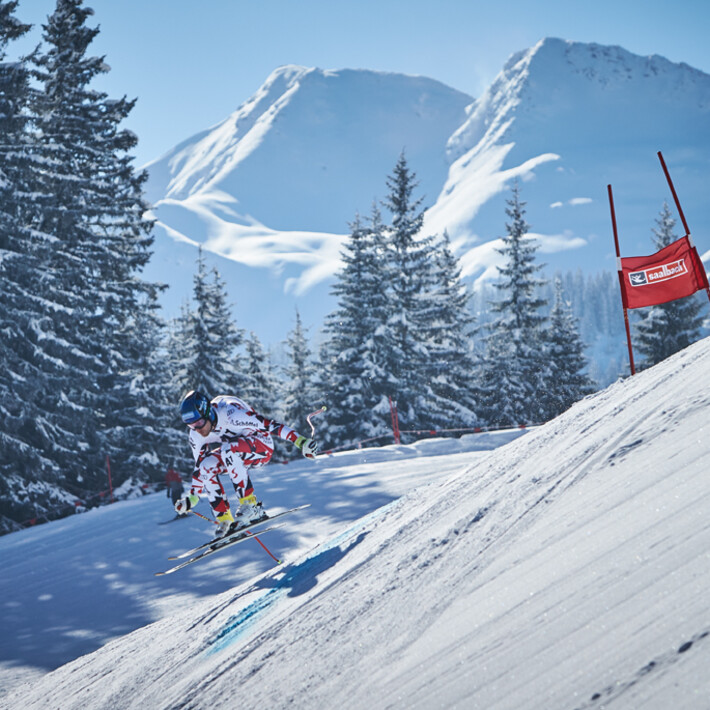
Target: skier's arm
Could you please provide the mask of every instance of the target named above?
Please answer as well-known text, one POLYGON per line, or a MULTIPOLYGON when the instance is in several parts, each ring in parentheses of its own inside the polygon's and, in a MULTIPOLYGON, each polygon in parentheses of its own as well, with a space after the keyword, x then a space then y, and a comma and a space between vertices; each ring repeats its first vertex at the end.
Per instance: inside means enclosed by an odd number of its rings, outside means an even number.
POLYGON ((259 414, 255 414, 256 418, 261 422, 266 430, 275 435, 283 439, 292 443, 301 450, 304 456, 308 458, 315 458, 317 453, 317 444, 314 440, 300 435, 297 431, 286 425, 266 418, 259 414))
POLYGON ((254 412, 254 417, 258 420, 264 429, 270 433, 275 435, 284 440, 295 443, 299 437, 298 432, 284 424, 267 418, 260 414, 254 412))

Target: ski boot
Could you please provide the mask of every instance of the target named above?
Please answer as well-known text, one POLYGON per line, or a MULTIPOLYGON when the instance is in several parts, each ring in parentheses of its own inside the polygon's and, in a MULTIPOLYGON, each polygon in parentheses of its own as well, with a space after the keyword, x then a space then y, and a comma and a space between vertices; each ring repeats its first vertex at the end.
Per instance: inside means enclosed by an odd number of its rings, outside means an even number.
POLYGON ((254 523, 259 522, 268 518, 268 516, 264 510, 261 502, 257 501, 256 496, 252 494, 240 499, 240 507, 236 514, 234 521, 230 526, 229 530, 229 534, 236 532, 245 527, 254 523))
POLYGON ((230 510, 228 510, 216 516, 217 525, 217 529, 215 533, 215 540, 220 539, 229 533, 231 527, 235 522, 230 510))

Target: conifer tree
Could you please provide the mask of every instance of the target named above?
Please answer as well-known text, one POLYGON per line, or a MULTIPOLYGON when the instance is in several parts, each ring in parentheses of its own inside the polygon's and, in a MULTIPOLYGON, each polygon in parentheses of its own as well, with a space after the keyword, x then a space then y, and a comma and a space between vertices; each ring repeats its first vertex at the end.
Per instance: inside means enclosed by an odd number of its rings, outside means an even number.
MULTIPOLYGON (((0 325, 2 332, 0 343, 3 366, 0 372, 0 413, 5 421, 20 414, 17 408, 11 413, 7 408, 14 398, 13 380, 22 378, 16 370, 16 357, 21 334, 14 336, 12 327, 17 313, 27 306, 28 295, 24 285, 31 270, 27 268, 32 256, 30 231, 24 223, 21 194, 28 189, 24 152, 29 146, 29 137, 25 127, 27 119, 25 111, 29 98, 29 73, 25 62, 6 62, 8 45, 29 31, 31 26, 22 24, 14 15, 18 2, 0 2, 0 273, 2 280, 0 291, 0 325), (18 279, 17 269, 21 272, 18 279)), ((0 429, 0 442, 9 435, 0 429)))
POLYGON ((384 367, 387 345, 384 325, 388 316, 387 273, 383 268, 383 227, 378 205, 373 204, 369 225, 364 225, 358 215, 351 226, 350 237, 342 253, 343 267, 332 290, 338 301, 338 308, 326 318, 325 331, 328 337, 321 357, 328 382, 328 409, 324 418, 327 441, 331 447, 341 446, 386 434, 388 426, 385 414, 389 410, 388 397, 390 390, 384 367))
POLYGON ((33 406, 43 389, 42 373, 37 364, 31 336, 44 310, 44 303, 37 298, 33 284, 40 273, 40 256, 50 239, 31 226, 32 203, 37 175, 30 157, 35 153, 33 135, 27 128, 29 117, 28 106, 31 98, 30 73, 26 60, 7 61, 7 51, 11 43, 28 32, 31 26, 18 21, 15 14, 18 2, 0 2, 0 363, 0 416, 3 422, 12 422, 12 426, 0 426, 0 533, 12 530, 18 520, 25 520, 57 503, 49 487, 41 482, 43 476, 58 478, 60 471, 41 446, 40 432, 44 424, 44 414, 33 406))
POLYGON ((253 407, 260 413, 268 417, 275 417, 278 411, 277 406, 279 399, 279 386, 272 367, 270 355, 266 353, 257 335, 252 332, 245 343, 246 354, 245 375, 245 382, 238 394, 246 402, 253 407))
POLYGON ((392 217, 387 225, 375 206, 368 227, 358 217, 351 227, 351 236, 343 253, 344 267, 332 292, 338 297, 338 308, 326 321, 327 340, 323 352, 332 403, 326 416, 329 444, 341 445, 378 437, 391 432, 390 397, 396 402, 402 426, 452 428, 468 426, 476 422, 472 322, 467 293, 461 283, 459 267, 446 238, 421 237, 423 217, 420 200, 413 197, 417 182, 402 152, 392 174, 386 179, 389 191, 383 203, 392 217))
POLYGON ((183 425, 178 408, 184 394, 193 388, 193 381, 198 374, 196 353, 198 352, 198 346, 191 323, 192 316, 188 301, 181 304, 180 315, 168 322, 166 330, 165 347, 166 358, 165 363, 166 367, 171 374, 170 379, 169 396, 174 414, 173 425, 178 429, 182 429, 183 425))
POLYGON ((489 428, 503 428, 528 422, 529 410, 526 399, 528 394, 521 368, 521 360, 516 357, 513 340, 505 329, 494 329, 486 336, 485 351, 480 364, 479 384, 481 404, 481 418, 489 428))
POLYGON ((437 244, 430 261, 433 290, 426 295, 427 310, 423 334, 428 352, 426 363, 429 419, 427 425, 439 429, 469 427, 476 423, 477 396, 475 383, 476 371, 476 362, 473 352, 473 316, 469 308, 469 296, 467 288, 461 281, 459 264, 450 248, 448 234, 444 233, 442 240, 437 244))
POLYGON ((204 256, 200 247, 198 254, 197 269, 194 278, 193 298, 194 308, 185 307, 174 328, 172 341, 176 354, 173 362, 176 401, 189 390, 200 390, 211 398, 221 394, 236 394, 242 389, 246 381, 245 375, 239 368, 240 359, 237 353, 243 341, 243 331, 237 327, 227 301, 226 286, 217 270, 212 270, 212 283, 209 282, 204 256))
POLYGON ((167 354, 164 350, 165 326, 158 314, 157 291, 148 296, 139 306, 125 326, 131 329, 133 337, 127 340, 128 349, 123 354, 123 364, 131 374, 131 397, 120 400, 125 404, 114 412, 115 429, 111 437, 115 445, 111 453, 111 464, 114 470, 123 471, 139 480, 161 480, 169 467, 178 468, 184 449, 183 427, 176 429, 176 409, 170 376, 170 369, 166 367, 167 354))
POLYGON ((550 372, 545 389, 539 395, 543 402, 545 419, 550 419, 567 410, 571 405, 594 391, 593 383, 585 373, 588 364, 584 355, 584 345, 581 339, 569 305, 564 301, 561 281, 558 277, 555 281, 555 299, 549 320, 549 324, 545 332, 546 352, 548 353, 550 372))
POLYGON ((519 185, 515 182, 506 212, 512 221, 506 224, 506 235, 502 238, 503 246, 497 251, 505 257, 505 265, 498 267, 500 278, 494 285, 504 296, 490 305, 497 317, 490 325, 489 350, 485 359, 486 404, 486 421, 509 425, 536 423, 544 420, 544 410, 540 405, 540 393, 545 390, 550 376, 541 333, 545 317, 538 312, 547 302, 537 295, 538 289, 546 283, 535 275, 543 266, 535 263, 535 254, 540 245, 525 236, 530 228, 525 219, 525 203, 520 200, 519 185), (505 362, 500 362, 498 358, 505 358, 505 362))
MULTIPOLYGON (((1 458, 21 481, 12 483, 20 497, 25 496, 23 519, 45 512, 56 518, 56 501, 71 502, 72 494, 89 501, 106 486, 105 455, 123 454, 128 412, 133 428, 155 421, 135 385, 139 373, 129 354, 136 352, 138 329, 132 326, 138 310, 154 296, 154 287, 137 276, 149 258, 151 221, 145 219, 142 186, 146 175, 135 175, 128 152, 136 143, 134 134, 118 129, 134 102, 109 100, 105 94, 88 89, 93 77, 108 70, 102 59, 85 55, 98 30, 84 25, 91 12, 77 1, 59 0, 43 31, 44 46, 30 56, 37 87, 30 88, 25 60, 0 67, 0 172, 0 248, 5 252, 0 260, 3 296, 13 307, 0 310, 12 325, 12 337, 2 338, 3 360, 13 364, 0 375, 0 398, 25 411, 16 411, 11 455, 1 458), (10 382, 21 391, 19 399, 3 386, 10 382)), ((3 60, 6 40, 27 30, 11 16, 17 3, 0 3, 0 42, 3 60)), ((160 436, 152 440, 146 428, 145 449, 154 457, 162 451, 160 436)), ((113 470, 116 484, 137 470, 113 470)), ((9 443, 0 436, 0 449, 9 443)))
MULTIPOLYGON (((311 432, 306 419, 307 415, 321 405, 322 396, 316 384, 315 371, 312 354, 307 338, 307 331, 303 325, 299 314, 297 310, 294 328, 289 334, 286 342, 288 360, 285 369, 285 379, 283 392, 282 421, 307 436, 311 432)), ((287 455, 294 456, 298 453, 293 451, 292 446, 287 455)))
MULTIPOLYGON (((643 369, 658 363, 675 353, 683 349, 698 339, 703 317, 702 313, 705 298, 701 299, 699 293, 690 296, 640 310, 641 320, 634 324, 636 333, 635 346, 644 358, 641 364, 643 369)), ((653 230, 655 248, 659 250, 677 240, 674 230, 676 222, 671 213, 668 204, 664 202, 663 208, 656 220, 656 226, 653 230)))
POLYGON ((413 191, 417 185, 416 176, 409 168, 403 152, 399 158, 392 174, 387 179, 388 193, 384 201, 392 216, 391 224, 386 231, 386 263, 388 267, 390 317, 387 321, 389 347, 384 365, 388 377, 392 395, 397 401, 398 412, 403 426, 417 428, 425 425, 428 416, 426 395, 429 353, 426 342, 428 309, 426 295, 434 290, 430 265, 433 253, 433 238, 417 238, 423 223, 422 199, 413 199, 413 191))
POLYGON ((113 413, 131 406, 133 372, 123 366, 121 353, 130 347, 132 331, 125 326, 133 311, 154 288, 137 277, 150 255, 152 223, 143 217, 147 207, 141 195, 145 174, 135 175, 129 150, 137 143, 134 133, 118 128, 135 104, 125 99, 111 100, 103 93, 88 88, 95 76, 109 70, 101 57, 87 57, 87 50, 99 30, 85 25, 93 10, 82 7, 81 0, 57 0, 56 9, 43 27, 44 50, 32 56, 40 89, 34 93, 31 109, 39 146, 33 156, 43 167, 33 196, 34 210, 32 225, 37 232, 51 235, 53 248, 43 250, 37 283, 37 296, 45 300, 46 315, 38 324, 32 341, 44 379, 40 405, 47 418, 42 430, 43 446, 65 473, 65 483, 89 491, 105 485, 104 453, 118 445, 109 437, 119 429, 113 413))

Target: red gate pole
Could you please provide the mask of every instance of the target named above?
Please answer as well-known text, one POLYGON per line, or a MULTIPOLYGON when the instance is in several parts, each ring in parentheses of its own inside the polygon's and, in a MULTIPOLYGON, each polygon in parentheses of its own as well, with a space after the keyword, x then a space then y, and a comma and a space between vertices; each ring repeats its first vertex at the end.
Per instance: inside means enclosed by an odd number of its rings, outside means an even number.
POLYGON ((114 501, 111 474, 110 461, 109 454, 106 457, 106 462, 108 474, 108 478, 110 493, 110 498, 112 504, 114 501))
POLYGON ((686 236, 690 236, 690 232, 673 183, 663 157, 661 151, 658 151, 657 154, 668 183, 684 228, 686 236))
POLYGON ((616 218, 611 185, 609 183, 608 188, 608 194, 610 206, 612 223, 617 259, 617 265, 621 294, 623 311, 628 347, 631 375, 635 375, 635 371, 629 322, 626 296, 620 253, 616 218))
MULTIPOLYGON (((690 231, 681 206, 673 183, 670 174, 660 150, 657 154, 672 194, 685 231, 685 236, 688 237, 692 247, 692 241, 690 237, 690 231)), ((710 288, 705 288, 706 292, 710 301, 710 288)))
POLYGON ((392 398, 393 397, 389 396, 389 401, 391 413, 392 425, 394 440, 395 444, 400 445, 400 436, 398 416, 396 402, 393 402, 392 398))

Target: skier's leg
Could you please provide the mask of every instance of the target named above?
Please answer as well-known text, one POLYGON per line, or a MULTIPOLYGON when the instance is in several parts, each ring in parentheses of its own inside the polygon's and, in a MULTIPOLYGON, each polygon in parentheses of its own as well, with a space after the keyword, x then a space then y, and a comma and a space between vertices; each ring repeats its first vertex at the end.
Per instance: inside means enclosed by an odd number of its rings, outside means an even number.
POLYGON ((241 498, 246 487, 248 478, 247 468, 238 445, 235 441, 221 445, 221 457, 224 464, 224 470, 229 476, 237 493, 241 498))
POLYGON ((238 527, 251 523, 266 517, 261 502, 257 501, 249 475, 249 469, 264 465, 271 457, 273 450, 265 441, 255 437, 242 437, 232 442, 226 443, 221 447, 222 460, 233 484, 240 501, 240 508, 235 517, 238 527))
MULTIPOLYGON (((202 491, 207 497, 218 525, 217 535, 223 535, 234 520, 226 494, 218 476, 226 470, 219 454, 212 453, 203 459, 199 466, 198 477, 202 491)), ((193 491, 195 486, 193 477, 193 491)))

